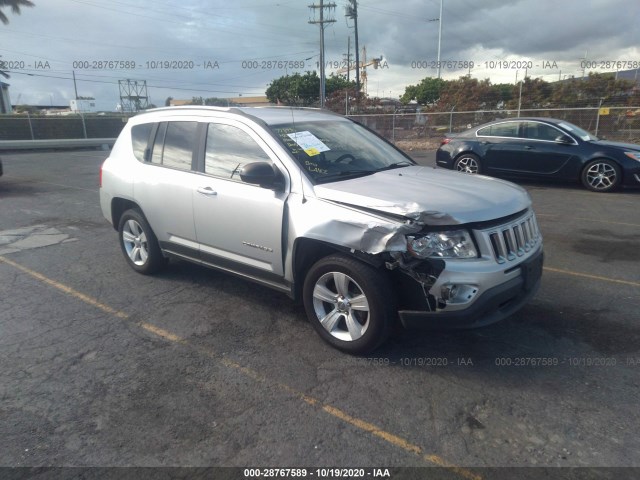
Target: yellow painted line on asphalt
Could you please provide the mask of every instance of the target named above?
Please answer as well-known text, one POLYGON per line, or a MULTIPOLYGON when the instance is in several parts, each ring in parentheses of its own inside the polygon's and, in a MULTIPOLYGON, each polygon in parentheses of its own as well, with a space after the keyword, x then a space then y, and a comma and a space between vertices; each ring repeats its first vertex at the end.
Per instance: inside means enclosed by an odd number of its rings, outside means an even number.
POLYGON ((568 270, 560 269, 549 267, 542 267, 546 271, 557 273, 584 278, 620 284, 637 287, 640 287, 640 282, 636 282, 611 278, 602 276, 594 275, 578 272, 568 270))
POLYGON ((160 337, 175 343, 187 344, 186 340, 168 331, 145 322, 140 322, 136 324, 143 329, 160 337))
POLYGON ((387 432, 370 423, 351 416, 341 410, 329 405, 323 405, 322 410, 339 419, 362 430, 366 431, 408 452, 419 455, 422 453, 422 449, 418 446, 410 443, 402 438, 387 432))
POLYGON ((49 278, 39 273, 10 260, 3 256, 0 256, 0 262, 7 264, 29 275, 38 280, 86 303, 104 312, 115 316, 122 319, 128 319, 129 315, 121 311, 112 308, 102 303, 97 300, 82 293, 70 287, 49 278))
MULTIPOLYGON (((324 412, 360 430, 375 436, 411 454, 417 455, 427 463, 448 469, 464 478, 471 480, 482 480, 482 477, 465 468, 453 465, 436 455, 424 453, 422 448, 400 437, 382 429, 373 424, 352 416, 341 410, 303 393, 285 384, 273 381, 253 369, 244 366, 228 358, 220 356, 211 350, 191 344, 183 338, 173 333, 146 322, 137 322, 136 325, 148 332, 168 341, 186 346, 203 353, 227 367, 231 368, 260 383, 275 386, 289 394, 300 399, 309 405, 318 408, 324 412)), ((102 311, 121 319, 127 319, 131 317, 126 313, 112 308, 85 294, 4 257, 0 255, 0 263, 5 263, 34 278, 54 288, 102 311)))

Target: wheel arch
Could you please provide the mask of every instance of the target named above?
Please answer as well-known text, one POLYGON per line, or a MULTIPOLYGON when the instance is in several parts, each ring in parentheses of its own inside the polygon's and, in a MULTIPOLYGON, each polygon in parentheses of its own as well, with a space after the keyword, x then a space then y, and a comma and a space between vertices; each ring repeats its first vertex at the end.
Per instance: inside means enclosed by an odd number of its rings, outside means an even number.
POLYGON ((111 217, 113 228, 117 230, 122 216, 124 212, 130 209, 136 209, 142 212, 142 210, 138 204, 131 200, 119 197, 114 197, 111 202, 111 217))
POLYGON ((384 264, 383 254, 374 255, 363 252, 355 251, 349 248, 310 238, 303 237, 296 239, 294 244, 292 256, 293 286, 292 295, 295 300, 301 300, 304 282, 307 273, 316 262, 325 257, 338 253, 346 255, 377 268, 381 268, 384 264))

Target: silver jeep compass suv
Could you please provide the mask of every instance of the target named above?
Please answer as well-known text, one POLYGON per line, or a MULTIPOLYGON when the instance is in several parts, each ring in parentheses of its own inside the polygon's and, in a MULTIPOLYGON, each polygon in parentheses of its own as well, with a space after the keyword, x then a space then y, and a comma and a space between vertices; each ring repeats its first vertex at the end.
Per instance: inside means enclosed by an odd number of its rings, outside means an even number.
POLYGON ((313 109, 261 108, 170 107, 152 110, 132 118, 124 128, 101 170, 100 200, 103 213, 117 231, 125 259, 134 270, 148 275, 160 269, 170 257, 180 258, 247 278, 302 300, 311 323, 324 340, 343 351, 360 354, 372 351, 384 341, 397 317, 404 326, 470 327, 492 323, 515 313, 538 290, 542 269, 542 240, 527 192, 508 182, 420 166, 396 148, 361 125, 339 115, 313 109))

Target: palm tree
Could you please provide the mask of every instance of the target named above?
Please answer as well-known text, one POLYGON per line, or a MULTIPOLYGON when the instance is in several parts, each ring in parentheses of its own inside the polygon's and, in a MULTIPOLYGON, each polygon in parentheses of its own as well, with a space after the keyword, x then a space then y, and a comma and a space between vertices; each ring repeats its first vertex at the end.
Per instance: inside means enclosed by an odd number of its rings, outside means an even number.
POLYGON ((20 7, 32 7, 36 5, 30 0, 0 0, 0 21, 5 25, 9 23, 9 19, 2 11, 3 8, 7 7, 11 8, 12 13, 17 14, 21 14, 20 7))

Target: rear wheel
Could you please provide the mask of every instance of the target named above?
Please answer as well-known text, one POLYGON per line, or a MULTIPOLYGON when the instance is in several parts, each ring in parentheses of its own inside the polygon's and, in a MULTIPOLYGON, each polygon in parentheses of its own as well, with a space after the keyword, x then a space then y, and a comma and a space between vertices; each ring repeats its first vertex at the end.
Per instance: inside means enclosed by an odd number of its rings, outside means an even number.
POLYGON ((464 153, 457 158, 454 163, 454 169, 461 172, 475 174, 479 174, 481 171, 481 166, 479 158, 477 155, 469 153, 464 153))
POLYGON ((603 159, 594 160, 586 165, 582 173, 581 178, 582 183, 588 190, 599 192, 608 192, 614 190, 619 187, 622 179, 620 169, 617 164, 609 160, 603 159))
POLYGON ((309 271, 304 282, 303 297, 306 312, 315 329, 323 339, 333 346, 343 351, 354 354, 365 354, 374 350, 388 337, 395 314, 395 305, 388 279, 379 270, 344 255, 332 255, 319 260, 309 271))
POLYGON ((127 262, 133 269, 142 274, 150 274, 156 272, 166 265, 167 260, 162 254, 156 237, 143 214, 138 209, 131 209, 124 212, 119 223, 119 239, 121 248, 127 262))

